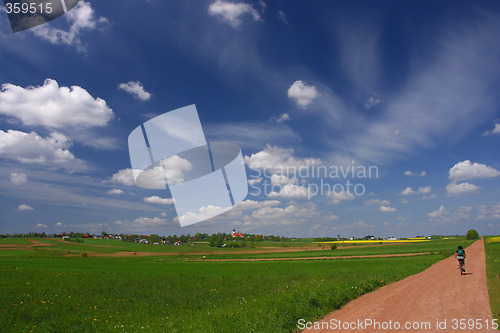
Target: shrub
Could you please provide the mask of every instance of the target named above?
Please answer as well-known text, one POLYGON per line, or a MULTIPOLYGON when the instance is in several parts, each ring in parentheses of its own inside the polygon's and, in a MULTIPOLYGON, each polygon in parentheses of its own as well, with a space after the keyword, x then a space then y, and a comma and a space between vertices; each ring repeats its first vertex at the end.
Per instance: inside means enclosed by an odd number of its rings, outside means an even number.
POLYGON ((337 249, 337 245, 335 244, 331 244, 331 250, 336 250, 337 249))

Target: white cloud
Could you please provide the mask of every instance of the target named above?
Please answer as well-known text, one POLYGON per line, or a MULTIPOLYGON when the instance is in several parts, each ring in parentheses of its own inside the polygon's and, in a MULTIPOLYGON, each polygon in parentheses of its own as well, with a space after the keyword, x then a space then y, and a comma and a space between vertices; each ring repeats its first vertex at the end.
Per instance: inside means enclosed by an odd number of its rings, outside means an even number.
POLYGON ((369 199, 364 202, 365 205, 385 205, 387 206, 392 204, 387 200, 373 199, 369 199))
POLYGON ((198 212, 189 212, 179 217, 179 220, 182 220, 183 225, 187 225, 207 220, 208 219, 219 215, 227 211, 229 207, 221 207, 210 205, 208 206, 202 206, 198 212))
POLYGON ((410 187, 408 187, 404 189, 401 193, 401 195, 408 195, 413 194, 416 192, 410 187))
POLYGON ((167 224, 167 220, 158 217, 152 218, 143 217, 139 217, 132 222, 132 226, 135 228, 148 228, 152 227, 163 226, 167 224))
POLYGON ((470 219, 471 215, 472 207, 470 206, 460 206, 455 209, 448 209, 441 205, 438 210, 432 212, 427 214, 429 216, 430 220, 434 220, 438 222, 457 222, 455 221, 470 219))
POLYGON ((241 202, 235 206, 235 209, 244 210, 248 210, 259 209, 265 207, 269 207, 276 206, 281 204, 281 202, 277 200, 253 201, 255 200, 246 200, 241 202))
POLYGON ((306 187, 292 184, 289 184, 282 187, 279 192, 273 191, 268 195, 270 198, 275 197, 279 197, 289 199, 307 199, 311 198, 314 194, 306 187))
POLYGON ((126 83, 119 83, 118 88, 123 90, 129 93, 135 97, 142 101, 145 101, 150 99, 151 95, 150 93, 145 91, 143 87, 141 82, 137 81, 130 81, 126 83))
POLYGON ((422 200, 423 199, 424 200, 429 200, 433 199, 437 197, 437 194, 433 194, 428 196, 423 196, 422 200))
POLYGON ((160 204, 169 205, 174 203, 174 200, 171 198, 161 198, 157 196, 152 196, 144 198, 144 202, 149 203, 160 204))
POLYGON ((369 224, 362 220, 359 220, 359 221, 351 223, 351 224, 345 226, 346 228, 353 229, 362 229, 364 230, 370 228, 374 228, 375 226, 376 225, 369 224))
POLYGON ((485 178, 496 177, 500 175, 500 171, 486 165, 478 163, 473 163, 469 160, 465 160, 454 165, 449 171, 449 179, 455 180, 457 181, 469 179, 474 179, 485 178))
POLYGON ((32 207, 26 204, 22 204, 18 206, 18 211, 24 211, 35 210, 32 207))
POLYGON ((128 186, 132 186, 135 185, 135 182, 132 169, 128 168, 127 169, 123 169, 118 171, 117 173, 113 174, 110 180, 111 182, 120 184, 128 186))
POLYGON ((369 109, 383 102, 380 95, 376 94, 374 94, 368 98, 365 102, 364 107, 365 105, 365 108, 369 109))
POLYGON ((64 87, 60 87, 56 81, 52 79, 46 79, 43 86, 25 88, 8 83, 3 84, 0 93, 0 113, 12 117, 19 119, 24 125, 33 126, 39 125, 51 128, 63 128, 68 126, 82 128, 97 126, 106 126, 114 115, 112 111, 107 105, 105 101, 99 98, 94 98, 84 89, 78 86, 64 87))
MULTIPOLYGON (((310 221, 310 219, 318 216, 318 213, 316 209, 316 205, 312 204, 305 205, 301 206, 294 204, 292 204, 284 208, 274 207, 265 207, 257 210, 252 213, 252 217, 259 223, 271 223, 281 225, 294 225, 310 221)), ((333 220, 339 218, 335 216, 333 216, 329 219, 333 220)))
POLYGON ((304 82, 300 80, 297 80, 289 87, 288 92, 288 97, 294 99, 298 105, 304 108, 308 105, 313 102, 313 100, 320 96, 320 94, 317 90, 315 86, 309 85, 304 82))
POLYGON ((10 180, 13 184, 18 185, 22 185, 27 183, 28 181, 27 175, 23 173, 11 173, 10 176, 10 180))
POLYGON ((22 163, 33 164, 42 164, 53 167, 61 167, 70 170, 81 170, 86 168, 85 163, 74 156, 68 149, 72 144, 71 140, 63 134, 57 133, 51 133, 49 137, 44 138, 40 136, 35 132, 27 133, 14 130, 9 130, 6 132, 0 130, 0 157, 8 158, 22 163))
POLYGON ((431 212, 427 214, 431 219, 436 219, 443 218, 445 214, 449 213, 448 212, 445 208, 444 205, 441 205, 438 210, 431 212))
POLYGON ((248 184, 252 185, 256 185, 260 183, 264 179, 261 177, 257 177, 259 178, 251 178, 247 180, 248 184))
POLYGON ((120 189, 112 189, 106 192, 109 194, 116 195, 118 195, 124 194, 124 191, 120 189))
POLYGON ((410 201, 404 198, 401 198, 400 202, 403 204, 408 204, 409 202, 410 201))
POLYGON ((218 0, 209 5, 208 11, 209 15, 215 17, 221 21, 230 24, 234 29, 240 26, 242 22, 243 17, 251 17, 255 21, 260 21, 261 17, 259 13, 249 4, 245 3, 234 3, 222 0, 218 0))
POLYGON ((105 26, 109 23, 109 19, 102 17, 96 18, 96 15, 89 2, 80 1, 79 4, 65 15, 69 25, 69 29, 64 30, 56 28, 49 24, 42 25, 29 30, 37 36, 53 44, 74 46, 79 52, 86 52, 87 46, 82 42, 81 37, 82 32, 86 30, 89 31, 101 28, 105 26))
POLYGON ((281 123, 285 121, 290 120, 290 117, 288 113, 285 113, 281 114, 279 118, 276 119, 276 122, 281 123))
POLYGON ((481 205, 478 210, 477 219, 478 220, 495 220, 500 219, 500 203, 497 204, 492 206, 485 205, 481 205))
POLYGON ((419 173, 417 172, 413 172, 409 170, 408 170, 404 172, 404 175, 409 176, 422 176, 420 177, 426 176, 426 171, 422 171, 419 173))
POLYGON ((468 182, 459 183, 453 182, 449 184, 448 184, 446 188, 448 194, 451 195, 458 195, 468 193, 475 193, 479 192, 479 187, 473 184, 467 183, 468 182))
POLYGON ((44 224, 40 223, 36 224, 36 227, 39 228, 48 228, 48 226, 44 224))
POLYGON ((330 199, 330 203, 334 204, 338 204, 343 201, 351 200, 355 199, 355 195, 350 193, 347 191, 343 191, 339 193, 337 192, 329 192, 326 194, 330 199))
MULTIPOLYGON (((165 184, 165 179, 168 179, 169 185, 184 183, 183 172, 192 169, 192 164, 187 160, 182 158, 177 155, 172 156, 163 160, 155 167, 142 171, 141 177, 139 178, 141 187, 148 188, 164 188, 165 184)), ((128 186, 134 186, 136 183, 134 178, 134 170, 127 168, 118 171, 117 173, 113 174, 110 180, 111 182, 128 186)), ((135 170, 137 173, 140 170, 135 170)))
POLYGON ((495 126, 493 130, 489 131, 489 130, 484 133, 484 135, 496 134, 500 134, 500 123, 495 123, 495 126))
POLYGON ((265 170, 266 172, 286 174, 296 172, 302 168, 306 168, 321 164, 321 159, 311 158, 300 159, 293 156, 295 150, 291 149, 286 149, 275 147, 268 145, 265 149, 257 153, 251 155, 250 157, 246 156, 244 158, 245 164, 247 164, 250 168, 258 170, 265 170))
POLYGON ((290 178, 284 175, 278 174, 273 174, 271 177, 271 183, 273 186, 276 185, 281 186, 285 185, 289 185, 297 183, 297 178, 293 177, 294 178, 290 178))
POLYGON ((56 222, 58 223, 54 224, 54 227, 65 227, 65 225, 61 222, 56 222))
POLYGON ((393 207, 389 206, 381 205, 380 207, 380 211, 383 212, 393 212, 397 211, 397 209, 393 207))
POLYGON ((278 13, 278 19, 284 23, 288 25, 288 21, 285 13, 283 12, 285 11, 279 10, 278 13))
POLYGON ((418 189, 417 193, 420 194, 427 194, 431 192, 432 191, 432 187, 430 186, 426 186, 428 187, 422 187, 418 188, 418 189))

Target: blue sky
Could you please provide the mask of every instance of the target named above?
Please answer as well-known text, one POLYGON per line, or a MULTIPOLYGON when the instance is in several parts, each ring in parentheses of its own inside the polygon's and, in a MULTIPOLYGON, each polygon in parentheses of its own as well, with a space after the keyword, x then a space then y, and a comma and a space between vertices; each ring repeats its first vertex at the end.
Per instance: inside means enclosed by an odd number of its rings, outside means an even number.
POLYGON ((406 1, 313 1, 145 1, 83 1, 66 15, 37 28, 12 34, 5 11, 0 13, 0 189, 0 233, 43 231, 47 233, 67 231, 178 234, 231 231, 292 236, 408 236, 438 234, 463 234, 472 227, 482 234, 497 234, 500 229, 500 94, 500 6, 497 1, 406 1), (132 130, 154 116, 195 103, 207 140, 238 143, 245 159, 250 195, 235 208, 211 220, 180 228, 169 191, 138 189, 131 178, 127 139, 132 130), (313 177, 312 170, 369 170, 377 170, 368 177, 363 174, 313 177))

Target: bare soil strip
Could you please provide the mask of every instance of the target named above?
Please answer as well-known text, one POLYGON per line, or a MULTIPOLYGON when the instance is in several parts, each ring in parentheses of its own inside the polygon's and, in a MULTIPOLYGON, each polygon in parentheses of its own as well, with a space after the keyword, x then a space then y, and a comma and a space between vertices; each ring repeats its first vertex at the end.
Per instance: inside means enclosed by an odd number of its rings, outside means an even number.
POLYGON ((404 257, 412 256, 431 255, 430 251, 425 253, 418 253, 396 254, 370 255, 352 256, 339 256, 317 257, 308 257, 286 258, 249 258, 221 259, 208 259, 190 260, 193 261, 218 262, 229 261, 275 261, 298 260, 324 260, 347 259, 374 258, 404 257))
POLYGON ((439 262, 422 272, 386 286, 352 301, 342 308, 329 314, 319 322, 318 329, 307 329, 303 332, 426 332, 499 332, 492 328, 492 316, 487 289, 485 261, 484 242, 481 240, 474 243, 466 249, 467 257, 466 261, 467 275, 460 275, 456 261, 452 256, 439 262), (399 330, 380 327, 358 326, 359 322, 366 324, 366 320, 388 325, 391 321, 394 329, 396 321, 401 325, 399 330), (339 322, 354 323, 351 329, 333 329, 332 323, 338 324, 339 322), (419 326, 419 329, 404 329, 406 323, 419 326), (459 327, 462 323, 466 326, 459 327))

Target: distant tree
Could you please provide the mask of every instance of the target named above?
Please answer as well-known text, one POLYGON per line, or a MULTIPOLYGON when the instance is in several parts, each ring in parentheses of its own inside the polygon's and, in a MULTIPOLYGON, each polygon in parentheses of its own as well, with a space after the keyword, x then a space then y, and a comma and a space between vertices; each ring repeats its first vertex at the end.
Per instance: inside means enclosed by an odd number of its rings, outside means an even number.
POLYGON ((468 240, 472 240, 477 239, 479 238, 479 234, 478 233, 475 229, 472 229, 468 231, 466 235, 466 239, 468 240))
POLYGON ((217 247, 222 247, 223 243, 223 241, 222 237, 220 237, 216 240, 215 245, 217 247))
POLYGON ((101 234, 102 237, 107 237, 108 235, 108 233, 104 231, 102 231, 101 234))

